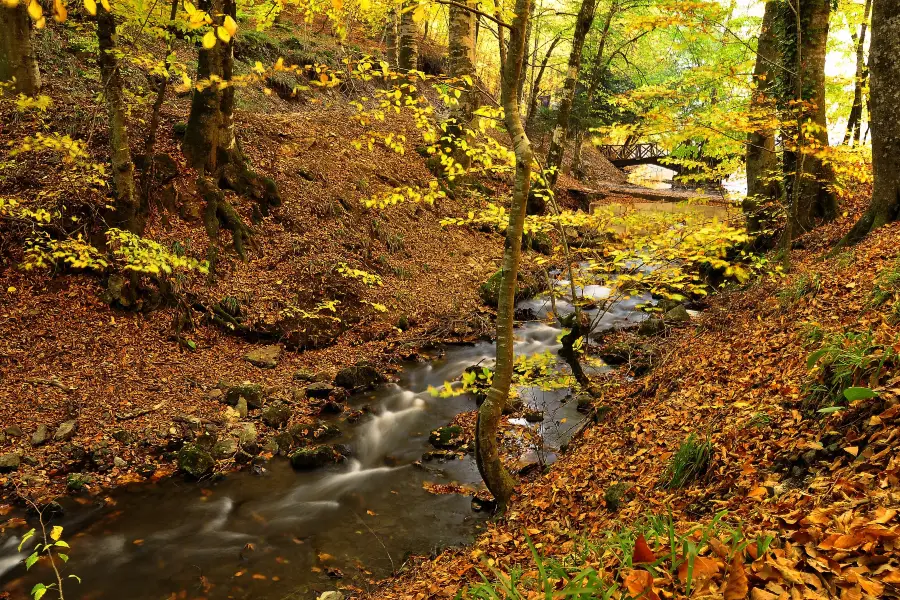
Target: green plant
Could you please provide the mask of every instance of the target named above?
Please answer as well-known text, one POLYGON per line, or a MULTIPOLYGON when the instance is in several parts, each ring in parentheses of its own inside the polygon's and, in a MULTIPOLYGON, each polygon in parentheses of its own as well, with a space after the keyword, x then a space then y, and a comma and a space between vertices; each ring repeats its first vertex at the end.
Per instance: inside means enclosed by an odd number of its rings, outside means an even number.
POLYGON ((665 488, 681 488, 705 474, 709 466, 713 448, 711 442, 707 439, 700 440, 693 432, 685 440, 671 459, 669 464, 662 477, 661 483, 665 488))
MULTIPOLYGON (((56 561, 57 558, 64 563, 68 563, 69 557, 65 552, 70 548, 68 543, 62 539, 63 527, 58 525, 51 528, 49 533, 43 517, 43 513, 31 500, 27 500, 38 513, 40 529, 40 539, 31 552, 25 560, 26 570, 30 569, 43 558, 46 558, 56 578, 56 582, 50 584, 38 583, 33 586, 30 593, 34 600, 41 600, 49 590, 56 590, 60 600, 64 600, 63 585, 64 579, 74 579, 81 584, 81 580, 77 575, 71 574, 64 578, 56 561)), ((33 528, 23 535, 17 549, 20 553, 24 545, 38 534, 37 529, 33 528)))
POLYGON ((872 292, 871 298, 873 306, 882 306, 890 301, 891 305, 889 309, 889 320, 893 323, 900 321, 900 261, 895 261, 891 266, 881 271, 877 277, 872 292))
POLYGON ((834 406, 843 406, 846 399, 843 392, 849 388, 864 386, 875 387, 886 366, 896 361, 897 355, 893 348, 876 342, 871 332, 856 332, 851 332, 823 334, 822 345, 807 357, 807 368, 814 374, 814 379, 806 387, 806 407, 813 410, 822 410, 834 406))
POLYGON ((760 429, 767 426, 771 424, 772 418, 768 414, 764 413, 755 413, 748 422, 748 426, 760 429))
POLYGON ((785 308, 791 306, 803 297, 810 295, 815 295, 820 291, 822 286, 820 274, 815 274, 811 277, 803 273, 792 283, 786 286, 776 294, 780 307, 785 308))

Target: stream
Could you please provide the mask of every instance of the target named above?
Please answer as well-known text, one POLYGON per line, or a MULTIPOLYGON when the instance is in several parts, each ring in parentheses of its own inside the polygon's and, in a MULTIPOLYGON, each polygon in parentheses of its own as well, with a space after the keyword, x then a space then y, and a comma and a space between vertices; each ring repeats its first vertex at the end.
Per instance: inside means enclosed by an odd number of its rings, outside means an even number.
MULTIPOLYGON (((312 472, 297 472, 283 459, 272 459, 261 474, 243 470, 216 481, 189 482, 177 476, 156 484, 136 484, 113 492, 106 498, 61 499, 66 513, 53 522, 64 526, 71 558, 62 572, 77 574, 83 583, 68 579, 65 588, 70 597, 93 599, 235 598, 240 599, 312 598, 326 590, 354 585, 364 589, 401 566, 408 555, 432 553, 446 547, 471 542, 489 515, 474 511, 471 498, 457 494, 434 495, 422 488, 426 482, 481 485, 472 454, 457 460, 420 462, 431 431, 476 406, 469 395, 446 398, 433 397, 427 389, 458 378, 465 368, 480 361, 490 365, 495 354, 492 342, 471 345, 448 346, 433 361, 405 365, 398 382, 350 399, 353 406, 371 405, 374 415, 356 424, 339 423, 345 433, 336 441, 352 448, 352 458, 342 464, 312 472)), ((526 404, 544 412, 544 422, 533 424, 514 419, 516 425, 537 428, 543 436, 543 459, 550 463, 582 419, 566 390, 545 391, 522 387, 519 394, 526 404)), ((43 562, 27 574, 22 563, 34 542, 17 552, 21 528, 0 539, 0 589, 22 599, 36 582, 51 583, 54 575, 43 562)), ((531 320, 517 329, 516 355, 559 350, 559 328, 531 320)), ((625 326, 646 317, 634 307, 650 298, 641 296, 617 302, 601 320, 600 329, 625 326)), ((549 309, 545 300, 530 300, 518 304, 543 318, 549 309)), ((608 290, 595 285, 584 292, 601 298, 608 290)), ((558 306, 564 313, 571 306, 559 299, 558 306)))

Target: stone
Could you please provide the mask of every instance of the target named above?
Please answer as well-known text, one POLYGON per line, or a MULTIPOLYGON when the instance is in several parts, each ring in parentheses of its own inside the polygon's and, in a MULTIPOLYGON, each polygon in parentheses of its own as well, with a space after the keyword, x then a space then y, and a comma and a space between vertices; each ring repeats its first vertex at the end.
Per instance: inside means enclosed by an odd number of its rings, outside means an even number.
POLYGON ((368 364, 364 363, 359 364, 341 369, 337 374, 334 380, 334 385, 350 390, 361 390, 370 389, 386 380, 375 368, 368 364))
POLYGON ((265 424, 274 428, 280 428, 286 425, 290 419, 292 412, 291 408, 287 405, 281 402, 276 402, 266 407, 262 413, 262 419, 265 424))
POLYGON ((277 345, 269 345, 254 350, 245 355, 245 359, 253 365, 262 368, 276 368, 283 352, 282 347, 277 345))
POLYGON ((235 407, 236 412, 239 418, 247 418, 249 414, 249 410, 248 403, 246 398, 242 396, 239 399, 235 407))
MULTIPOLYGON (((498 307, 499 293, 502 276, 502 270, 498 270, 486 281, 479 288, 479 296, 485 304, 494 308, 498 307)), ((517 281, 515 296, 517 302, 534 296, 541 291, 541 285, 539 281, 529 273, 524 272, 520 272, 517 281)))
POLYGON ((534 409, 530 407, 527 407, 524 412, 524 417, 527 422, 534 423, 538 423, 544 421, 544 413, 542 410, 534 409))
POLYGON ((664 318, 665 321, 679 323, 689 322, 691 318, 685 307, 682 305, 678 305, 665 313, 664 318))
POLYGON ((318 596, 316 600, 345 600, 345 595, 338 591, 327 591, 318 596))
POLYGON ((122 458, 118 456, 114 456, 113 462, 114 466, 121 469, 126 467, 128 463, 122 458))
POLYGON ((221 401, 224 394, 224 390, 217 388, 210 390, 206 395, 207 399, 221 401))
POLYGON ((256 427, 251 423, 246 423, 241 428, 238 434, 238 440, 241 448, 253 454, 259 451, 258 450, 257 437, 258 435, 256 427))
POLYGON ((70 420, 61 424, 57 429, 53 437, 54 441, 68 441, 75 435, 77 428, 77 420, 70 420))
POLYGON ((306 387, 306 396, 309 398, 318 398, 323 399, 328 398, 334 389, 334 386, 326 382, 315 382, 306 387))
POLYGON ((344 405, 339 402, 332 400, 326 400, 322 405, 319 410, 319 414, 324 415, 341 415, 344 411, 344 405))
POLYGON ((125 445, 129 445, 134 442, 134 435, 127 431, 123 429, 119 429, 112 434, 113 439, 125 445))
POLYGON ((224 460, 233 457, 238 451, 238 441, 232 438, 225 438, 227 439, 219 440, 213 447, 211 453, 214 458, 218 460, 224 460))
POLYGON ((671 299, 665 298, 661 298, 655 306, 660 312, 664 314, 681 305, 678 301, 671 299))
POLYGON ((589 393, 583 392, 576 395, 576 404, 578 412, 584 412, 589 411, 593 407, 594 403, 594 399, 589 393))
POLYGON ((8 473, 17 470, 20 464, 21 460, 19 455, 15 453, 8 453, 6 454, 0 455, 0 473, 8 473))
POLYGON ((47 442, 50 438, 49 430, 47 426, 43 424, 40 424, 32 437, 31 444, 35 447, 39 446, 47 442))
POLYGON ((23 430, 17 425, 13 425, 6 428, 5 431, 6 434, 11 437, 22 437, 24 434, 23 430))
POLYGON ((26 455, 21 455, 21 462, 29 466, 38 466, 40 461, 30 456, 26 455))
POLYGON ((223 401, 230 406, 236 406, 241 398, 245 398, 248 408, 261 408, 264 401, 264 391, 261 385, 247 382, 242 384, 231 386, 228 388, 223 401))
POLYGON ((651 317, 641 322, 641 323, 638 329, 638 334, 647 337, 656 335, 663 332, 665 327, 664 322, 662 319, 651 317))
POLYGON ((205 432, 195 438, 194 444, 202 449, 207 451, 211 451, 217 440, 217 436, 209 432, 205 432))
POLYGON ((92 477, 88 474, 82 473, 70 473, 67 477, 66 484, 68 490, 75 491, 81 491, 92 481, 92 477))
POLYGON ((0 432, 0 444, 5 444, 7 440, 7 436, 5 432, 1 431, 0 432))
POLYGON ((461 427, 457 425, 450 425, 433 430, 429 437, 429 442, 435 447, 441 449, 451 449, 459 447, 463 441, 461 438, 463 431, 461 427))
POLYGON ((318 446, 301 448, 293 452, 290 456, 291 465, 296 469, 301 470, 306 470, 313 469, 340 462, 344 457, 331 446, 324 445, 318 446))
POLYGON ((195 444, 186 444, 179 452, 177 458, 177 463, 180 470, 192 477, 198 479, 211 473, 215 465, 215 461, 209 451, 195 444))
POLYGON ((294 380, 302 382, 314 382, 316 377, 315 374, 309 371, 301 369, 295 372, 293 376, 294 380))

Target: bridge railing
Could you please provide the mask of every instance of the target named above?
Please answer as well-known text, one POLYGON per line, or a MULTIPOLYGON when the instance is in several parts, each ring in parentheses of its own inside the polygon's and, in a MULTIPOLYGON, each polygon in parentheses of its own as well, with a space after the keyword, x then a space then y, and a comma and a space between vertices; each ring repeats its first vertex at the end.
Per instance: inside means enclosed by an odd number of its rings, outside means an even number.
POLYGON ((610 161, 641 160, 659 158, 666 156, 666 153, 655 143, 646 143, 644 144, 616 145, 601 145, 597 147, 598 151, 610 161))

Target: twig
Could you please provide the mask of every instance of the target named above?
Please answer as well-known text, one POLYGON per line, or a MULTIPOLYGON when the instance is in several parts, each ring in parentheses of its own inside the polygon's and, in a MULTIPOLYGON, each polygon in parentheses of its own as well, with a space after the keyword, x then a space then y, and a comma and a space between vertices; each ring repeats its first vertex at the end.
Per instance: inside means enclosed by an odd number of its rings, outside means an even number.
POLYGON ((354 515, 375 538, 384 549, 391 564, 392 568, 392 573, 396 573, 396 568, 393 560, 387 548, 381 539, 354 510, 354 515))
POLYGON ((38 379, 26 379, 25 382, 26 383, 34 385, 45 385, 57 388, 67 393, 75 392, 77 388, 72 387, 68 387, 63 384, 57 379, 38 379))
POLYGON ((165 405, 165 401, 162 401, 151 407, 147 409, 143 409, 129 413, 117 413, 116 416, 117 420, 130 420, 150 413, 160 409, 161 407, 165 405))

